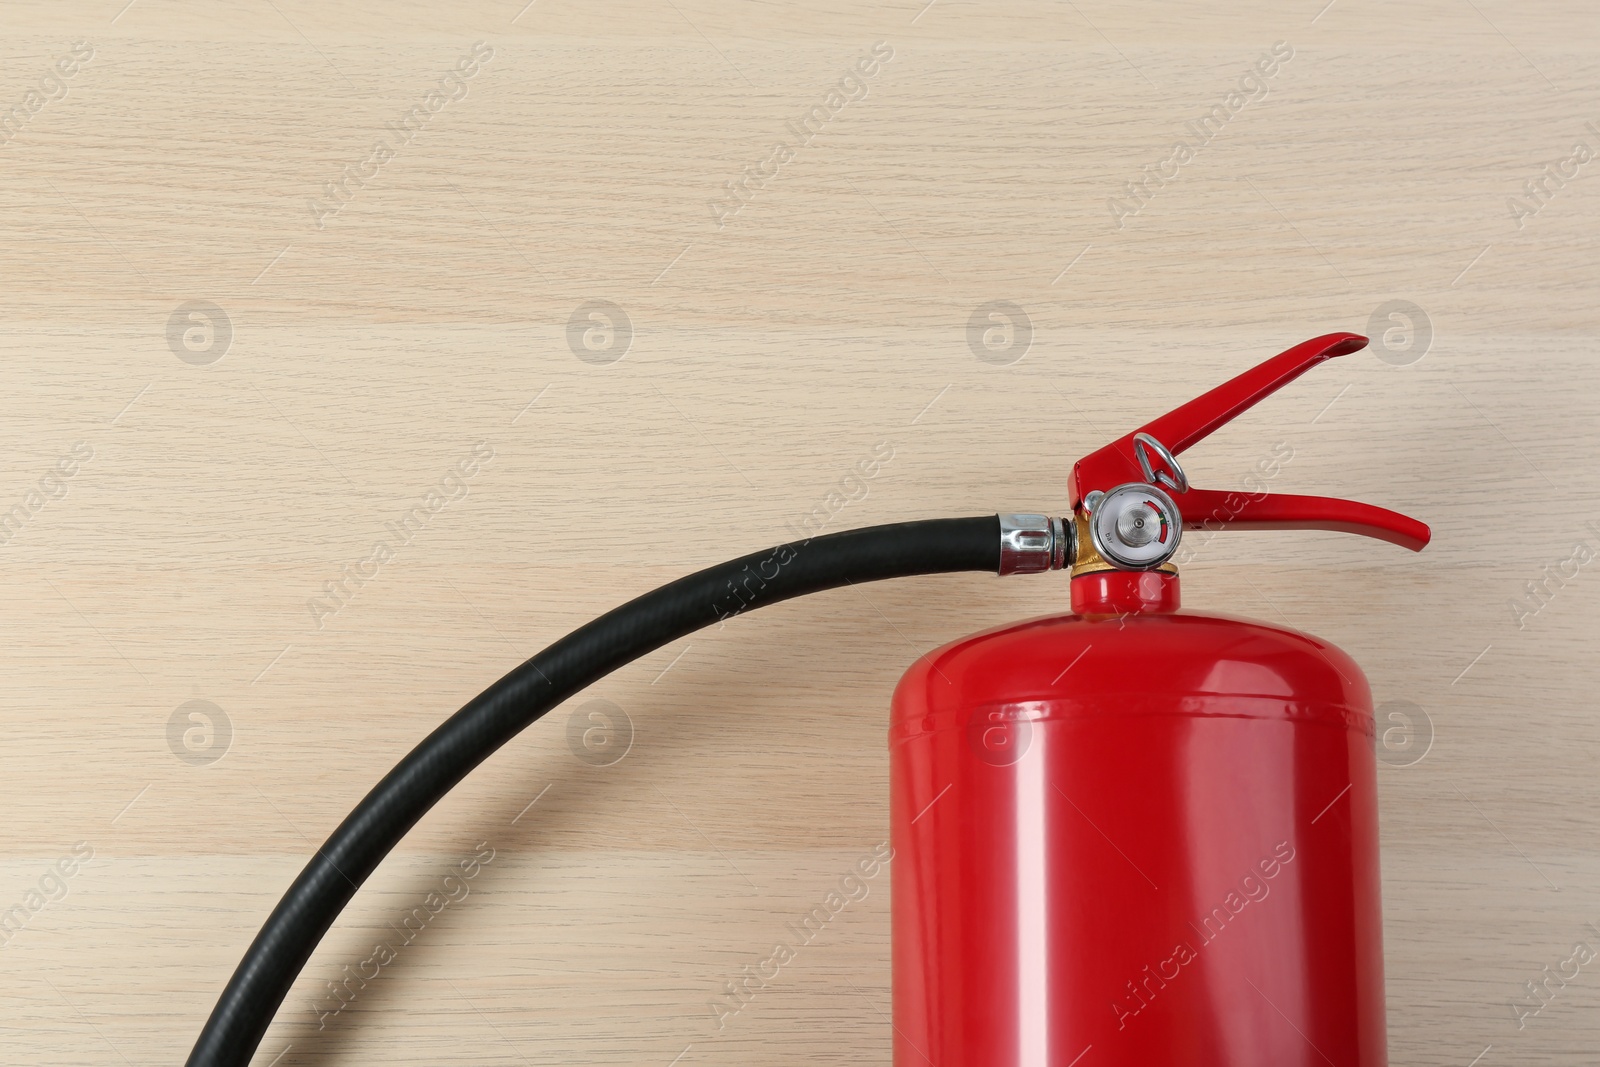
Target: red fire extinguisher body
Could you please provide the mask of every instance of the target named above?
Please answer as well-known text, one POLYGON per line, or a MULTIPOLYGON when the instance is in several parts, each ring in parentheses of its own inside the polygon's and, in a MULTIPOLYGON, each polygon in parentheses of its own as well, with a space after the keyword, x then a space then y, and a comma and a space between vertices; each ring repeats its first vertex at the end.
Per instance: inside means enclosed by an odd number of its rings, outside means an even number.
POLYGON ((1176 574, 1107 572, 1073 578, 1074 614, 1031 620, 965 638, 922 657, 895 690, 891 728, 895 1061, 898 1067, 1328 1067, 1382 1067, 1386 1062, 1373 714, 1368 686, 1358 666, 1338 648, 1288 628, 1179 610, 1176 574))

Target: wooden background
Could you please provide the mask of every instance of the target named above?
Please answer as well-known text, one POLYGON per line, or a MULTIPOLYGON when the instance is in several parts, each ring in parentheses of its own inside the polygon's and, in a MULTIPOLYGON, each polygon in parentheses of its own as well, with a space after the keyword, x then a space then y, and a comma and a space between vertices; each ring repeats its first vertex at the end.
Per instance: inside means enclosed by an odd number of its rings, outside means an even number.
MULTIPOLYGON (((1473 0, 1148 4, 671 0, 320 4, 299 0, 19 2, 0 10, 0 108, 20 108, 0 152, 0 512, 22 508, 4 544, 0 908, 40 903, 0 949, 0 1062, 38 1064, 180 1063, 245 945, 315 844, 404 751, 459 704, 526 655, 615 603, 688 570, 777 541, 819 507, 830 529, 943 514, 1062 509, 1072 459, 1292 343, 1329 330, 1375 331, 1382 343, 1307 376, 1185 457, 1198 485, 1234 487, 1281 441, 1294 449, 1272 488, 1361 498, 1421 516, 1437 533, 1423 555, 1336 534, 1223 535, 1185 567, 1188 605, 1285 620, 1336 642, 1365 666, 1384 712, 1408 709, 1419 739, 1381 768, 1390 1035, 1396 1065, 1594 1064, 1600 1039, 1600 961, 1584 968, 1520 1029, 1510 1002, 1600 929, 1600 717, 1594 704, 1597 572, 1576 562, 1600 550, 1596 428, 1600 27, 1583 4, 1473 0), (1212 141, 1117 228, 1110 206, 1278 42, 1294 53, 1212 141), (894 57, 720 227, 711 206, 880 41, 894 57), (493 56, 373 174, 373 144, 478 43, 493 56), (311 603, 436 489, 450 498, 334 612, 311 603), (568 332, 573 314, 597 299, 623 309, 627 329, 568 332), (349 168, 369 171, 322 226, 309 204, 349 168), (970 340, 969 319, 995 300, 1014 304, 1015 329, 970 340), (844 506, 828 495, 876 448, 893 456, 844 506), (1548 577, 1538 613, 1512 607, 1548 577)), ((660 650, 552 714, 441 803, 368 885, 313 958, 256 1059, 257 1064, 888 1064, 888 875, 720 1029, 708 1004, 886 835, 886 699, 918 653, 984 626, 1064 608, 1067 583, 1055 577, 939 577, 831 593, 775 608, 660 650), (339 1016, 318 1021, 327 988, 483 841, 494 859, 339 1016), (607 749, 569 743, 596 698, 622 709, 607 749)))

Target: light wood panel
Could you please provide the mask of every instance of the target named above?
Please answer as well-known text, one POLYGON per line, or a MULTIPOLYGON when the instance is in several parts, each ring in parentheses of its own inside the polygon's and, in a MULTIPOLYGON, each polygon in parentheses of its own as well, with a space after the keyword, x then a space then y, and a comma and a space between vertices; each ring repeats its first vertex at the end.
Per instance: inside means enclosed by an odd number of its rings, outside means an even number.
MULTIPOLYGON (((1061 509, 1073 458, 1293 342, 1334 329, 1360 330, 1391 300, 1419 307, 1432 337, 1425 352, 1360 353, 1302 379, 1186 457, 1197 484, 1235 485, 1277 441, 1295 449, 1273 488, 1366 498, 1429 520, 1437 539, 1422 556, 1330 535, 1222 536, 1185 569, 1188 604, 1288 621, 1340 644, 1365 666, 1379 699, 1421 707, 1436 733, 1425 760, 1381 769, 1391 1046, 1396 1065, 1593 1064, 1600 1038, 1600 975, 1587 968, 1520 1031, 1508 1002, 1600 923, 1594 577, 1586 566, 1520 627, 1510 602, 1596 532, 1596 161, 1532 199, 1523 187, 1582 143, 1600 153, 1597 25, 1582 4, 1436 3, 734 3, 721 0, 422 4, 101 1, 5 6, 0 108, 22 108, 0 153, 1 508, 27 512, 0 552, 6 592, 0 908, 21 901, 79 841, 94 854, 0 951, 0 1060, 37 1064, 179 1062, 246 943, 310 850, 392 762, 444 715, 524 656, 611 605, 688 569, 783 538, 875 447, 893 456, 829 527, 1004 509, 1061 509), (1293 57, 1119 229, 1109 206, 1279 43, 1293 57), (719 228, 712 206, 880 41, 894 55, 719 228), (439 486, 453 496, 337 614, 307 604, 439 486), (624 308, 633 336, 619 362, 585 362, 569 346, 569 318, 595 299, 624 308), (204 766, 174 754, 168 722, 188 700, 213 702, 232 724, 224 756, 204 766), (1014 363, 978 359, 967 322, 992 300, 1024 309, 1032 342, 1014 363), (191 300, 220 307, 232 337, 213 363, 168 340, 171 317, 191 300), (479 70, 381 163, 373 148, 479 42, 479 70), (367 173, 335 216, 309 208, 350 166, 367 173)), ((613 767, 574 758, 564 708, 485 766, 430 816, 360 895, 311 962, 257 1063, 815 1064, 889 1062, 887 876, 720 1031, 706 1003, 886 833, 885 704, 897 675, 921 651, 982 627, 1064 606, 1064 581, 945 577, 815 596, 667 647, 595 688, 632 720, 632 749, 613 767), (495 859, 349 1009, 319 1028, 317 997, 482 841, 495 859)))

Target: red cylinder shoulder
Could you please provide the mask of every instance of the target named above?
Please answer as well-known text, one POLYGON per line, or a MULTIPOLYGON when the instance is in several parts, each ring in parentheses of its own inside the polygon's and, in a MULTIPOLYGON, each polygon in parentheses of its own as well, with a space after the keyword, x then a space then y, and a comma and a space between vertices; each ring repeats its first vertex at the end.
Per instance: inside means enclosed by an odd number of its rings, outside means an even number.
POLYGON ((1300 631, 1233 616, 1187 611, 1124 617, 1046 616, 996 628, 949 643, 923 656, 902 678, 894 697, 893 741, 926 730, 958 725, 950 716, 969 717, 974 708, 996 705, 1035 705, 1025 718, 1160 714, 1215 715, 1325 721, 1372 733, 1370 689, 1359 667, 1338 647, 1300 631))

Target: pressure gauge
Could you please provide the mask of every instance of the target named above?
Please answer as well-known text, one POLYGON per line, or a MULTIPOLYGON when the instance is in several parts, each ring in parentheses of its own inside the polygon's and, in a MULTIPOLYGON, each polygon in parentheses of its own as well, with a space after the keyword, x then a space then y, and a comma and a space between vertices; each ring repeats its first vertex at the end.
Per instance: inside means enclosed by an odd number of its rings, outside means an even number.
POLYGON ((1170 496, 1154 485, 1134 482, 1122 484, 1106 492, 1093 506, 1089 526, 1094 547, 1107 562, 1122 570, 1151 570, 1166 562, 1176 551, 1181 537, 1182 523, 1181 514, 1170 496))

